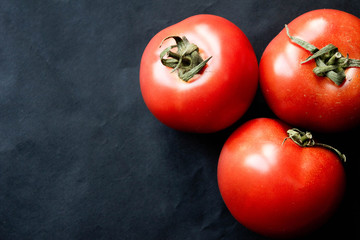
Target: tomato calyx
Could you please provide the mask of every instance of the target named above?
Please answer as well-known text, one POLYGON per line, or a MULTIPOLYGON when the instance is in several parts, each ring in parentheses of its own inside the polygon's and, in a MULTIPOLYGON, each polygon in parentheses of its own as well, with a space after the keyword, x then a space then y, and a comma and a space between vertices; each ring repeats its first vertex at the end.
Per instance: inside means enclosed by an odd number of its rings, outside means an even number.
POLYGON ((345 69, 349 67, 360 67, 360 60, 356 59, 350 59, 348 53, 346 57, 345 57, 339 52, 337 47, 332 44, 329 44, 324 47, 320 49, 305 41, 299 38, 291 36, 288 27, 285 23, 286 32, 291 41, 312 53, 306 60, 301 62, 301 64, 307 63, 311 60, 315 60, 317 66, 312 70, 316 75, 322 77, 327 77, 337 85, 340 86, 343 82, 345 78, 345 69))
POLYGON ((330 150, 336 153, 342 162, 346 163, 346 156, 340 152, 340 151, 333 147, 326 144, 320 143, 315 142, 315 141, 312 136, 311 132, 305 131, 307 132, 304 132, 296 128, 292 128, 292 129, 287 130, 287 135, 289 136, 285 138, 282 144, 284 144, 287 139, 290 139, 299 146, 302 147, 312 147, 317 146, 325 148, 330 150))
POLYGON ((199 49, 197 45, 189 42, 185 36, 181 37, 177 36, 169 36, 161 41, 160 47, 162 46, 163 42, 171 38, 172 38, 176 41, 176 45, 172 45, 163 50, 160 54, 160 60, 163 65, 174 69, 170 72, 178 71, 179 78, 186 82, 187 82, 198 73, 202 70, 207 63, 212 57, 211 56, 205 60, 203 60, 199 53, 199 49), (174 48, 177 48, 177 52, 170 51, 174 48), (165 58, 166 55, 169 58, 165 58))

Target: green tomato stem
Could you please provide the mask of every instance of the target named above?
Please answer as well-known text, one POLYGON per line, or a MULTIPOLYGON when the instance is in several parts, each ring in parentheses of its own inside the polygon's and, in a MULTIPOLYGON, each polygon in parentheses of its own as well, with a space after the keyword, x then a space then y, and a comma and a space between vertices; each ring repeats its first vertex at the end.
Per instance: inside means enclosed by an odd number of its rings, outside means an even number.
POLYGON ((210 57, 205 60, 203 60, 199 53, 199 48, 194 44, 189 42, 185 36, 181 37, 177 36, 168 36, 161 42, 160 47, 162 46, 163 42, 170 38, 172 38, 176 41, 176 45, 172 45, 163 50, 160 54, 160 60, 163 65, 168 67, 173 68, 172 72, 178 71, 179 78, 186 82, 187 82, 203 69, 207 63, 212 57, 210 57), (174 48, 177 48, 177 52, 170 51, 174 48))
POLYGON ((312 147, 316 146, 325 148, 330 150, 336 153, 342 162, 346 163, 346 156, 340 152, 340 151, 333 147, 326 144, 314 142, 316 141, 313 138, 311 133, 307 131, 305 132, 302 131, 296 128, 292 128, 287 131, 287 135, 289 136, 284 139, 283 144, 288 139, 290 139, 299 146, 302 147, 312 147))
POLYGON ((329 44, 324 47, 320 49, 305 41, 299 38, 291 36, 287 25, 285 25, 286 32, 291 41, 303 48, 307 50, 313 54, 304 61, 300 62, 302 64, 306 63, 312 60, 315 60, 317 67, 314 68, 313 71, 317 76, 327 77, 337 85, 341 85, 345 79, 345 69, 351 67, 360 67, 360 60, 356 59, 350 59, 348 55, 345 57, 339 52, 337 47, 332 44, 329 44))

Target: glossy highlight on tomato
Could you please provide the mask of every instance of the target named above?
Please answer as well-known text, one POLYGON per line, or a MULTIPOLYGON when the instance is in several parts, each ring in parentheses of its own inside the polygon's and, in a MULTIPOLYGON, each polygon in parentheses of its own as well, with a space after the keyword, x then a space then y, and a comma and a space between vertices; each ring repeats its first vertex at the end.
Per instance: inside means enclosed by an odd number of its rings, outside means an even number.
MULTIPOLYGON (((313 70, 316 66, 315 60, 311 60, 305 63, 301 63, 312 55, 309 51, 292 42, 284 28, 267 46, 262 56, 259 67, 260 73, 260 84, 262 91, 269 106, 278 117, 291 125, 305 128, 311 130, 326 132, 336 132, 350 129, 360 124, 360 67, 349 67, 345 69, 345 79, 341 84, 337 85, 328 78, 315 75, 313 70)), ((320 49, 329 44, 333 44, 343 56, 353 59, 360 59, 360 18, 339 10, 322 9, 308 12, 298 17, 288 24, 290 34, 307 42, 320 49)))
POLYGON ((281 121, 267 118, 252 119, 238 128, 228 139, 224 145, 219 158, 218 169, 218 183, 220 192, 227 207, 236 220, 248 228, 262 235, 278 238, 285 238, 298 236, 308 233, 325 223, 337 208, 343 196, 345 188, 345 173, 341 160, 335 152, 325 148, 316 146, 310 147, 301 147, 288 138, 287 131, 290 127, 281 121))
POLYGON ((140 71, 140 85, 143 98, 148 108, 156 118, 168 126, 183 131, 203 133, 214 132, 228 127, 240 118, 246 111, 254 98, 258 82, 258 66, 256 57, 250 42, 242 31, 233 23, 221 17, 212 15, 196 15, 186 19, 161 31, 152 38, 145 49, 141 60, 140 71), (167 48, 175 44, 175 40, 171 38, 162 41, 169 36, 185 36, 188 41, 198 47, 199 54, 204 60, 210 58, 204 68, 188 81, 184 81, 180 78, 177 70, 163 65, 160 59, 160 54, 167 48))

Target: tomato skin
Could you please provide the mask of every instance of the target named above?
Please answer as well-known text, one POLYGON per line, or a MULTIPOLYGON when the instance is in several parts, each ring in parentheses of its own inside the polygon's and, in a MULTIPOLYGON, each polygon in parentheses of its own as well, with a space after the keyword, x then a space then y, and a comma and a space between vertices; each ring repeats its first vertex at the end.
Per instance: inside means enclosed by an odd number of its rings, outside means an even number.
POLYGON ((205 133, 218 131, 231 125, 245 113, 254 98, 258 82, 258 66, 256 57, 250 42, 242 31, 235 25, 222 17, 211 15, 197 15, 186 19, 161 31, 152 38, 145 49, 141 60, 140 71, 140 85, 143 98, 147 106, 156 118, 170 127, 184 131, 205 133), (172 69, 162 65, 159 56, 161 51, 174 43, 173 39, 164 42, 161 48, 158 47, 164 38, 173 35, 186 36, 189 41, 197 45, 203 58, 212 57, 203 70, 187 83, 179 78, 176 72, 171 73, 172 69))
MULTIPOLYGON (((325 132, 334 132, 347 130, 360 124, 360 68, 351 67, 345 70, 346 78, 343 84, 338 86, 326 77, 318 77, 313 73, 313 69, 316 65, 314 60, 301 64, 305 59, 311 55, 308 51, 291 42, 284 28, 267 46, 262 56, 259 67, 260 75, 260 85, 268 105, 279 118, 292 125, 302 127, 308 130, 313 130, 325 132)), ((344 57, 347 53, 351 59, 360 59, 360 33, 356 29, 360 29, 360 19, 350 14, 338 10, 322 9, 308 12, 298 17, 288 24, 290 34, 306 41, 320 49, 330 43, 337 47, 344 57)))
POLYGON ((283 238, 303 235, 322 225, 331 215, 335 211, 343 196, 345 188, 345 174, 344 169, 337 155, 331 151, 320 147, 310 147, 302 148, 289 139, 282 143, 287 136, 286 131, 291 128, 280 121, 265 118, 251 120, 240 127, 228 138, 221 152, 218 165, 218 185, 225 204, 233 216, 242 224, 252 230, 266 236, 283 238))

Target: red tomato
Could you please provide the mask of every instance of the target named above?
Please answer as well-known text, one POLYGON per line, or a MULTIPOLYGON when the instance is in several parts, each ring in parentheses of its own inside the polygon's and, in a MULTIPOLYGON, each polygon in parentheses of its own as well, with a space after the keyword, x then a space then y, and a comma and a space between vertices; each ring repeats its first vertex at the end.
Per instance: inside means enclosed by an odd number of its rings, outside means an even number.
POLYGON ((261 234, 272 237, 290 237, 302 235, 318 227, 328 219, 337 207, 341 200, 345 189, 345 172, 337 154, 330 150, 318 146, 308 147, 300 147, 288 138, 284 143, 289 127, 282 122, 272 119, 260 118, 249 121, 236 130, 225 143, 221 152, 218 165, 218 183, 221 194, 226 205, 233 216, 242 224, 252 230, 261 234))
MULTIPOLYGON (((360 120, 360 67, 350 67, 345 70, 345 80, 338 86, 326 77, 320 77, 314 74, 313 70, 316 65, 314 59, 306 63, 300 63, 310 57, 311 53, 291 41, 284 28, 270 43, 265 50, 260 62, 260 83, 262 91, 270 107, 278 117, 292 125, 312 130, 327 132, 342 131, 353 127, 359 124, 360 120)), ((323 9, 308 12, 298 17, 288 25, 290 34, 311 44, 319 49, 331 43, 337 47, 339 52, 344 56, 349 54, 349 58, 360 59, 360 19, 350 14, 336 10, 323 9)))
POLYGON ((235 25, 224 18, 212 15, 197 15, 186 19, 161 31, 152 38, 145 49, 141 60, 140 73, 140 85, 144 101, 151 112, 163 123, 173 128, 185 131, 206 133, 218 131, 231 125, 243 115, 251 103, 256 91, 258 82, 258 69, 256 56, 249 41, 243 32, 235 25), (177 71, 163 65, 160 60, 160 54, 164 49, 176 43, 173 39, 168 39, 159 47, 163 40, 169 36, 185 36, 189 41, 198 47, 200 56, 204 59, 212 57, 206 64, 204 68, 187 82, 179 78, 177 71))

